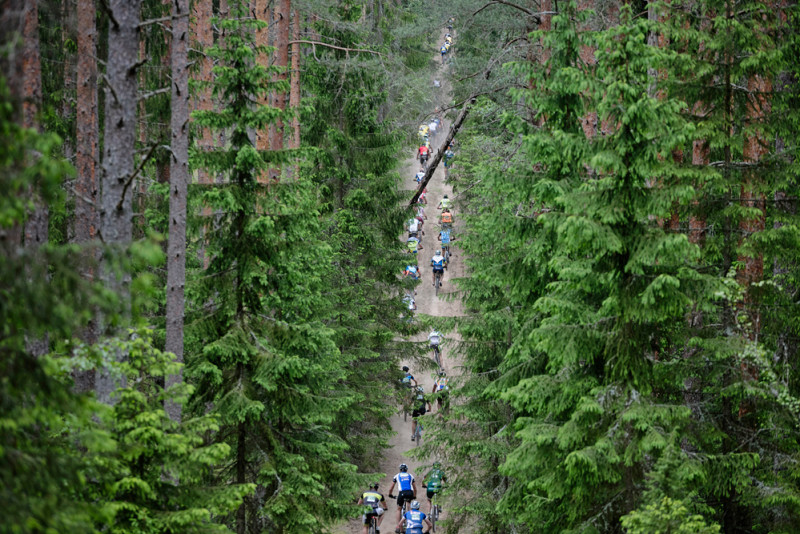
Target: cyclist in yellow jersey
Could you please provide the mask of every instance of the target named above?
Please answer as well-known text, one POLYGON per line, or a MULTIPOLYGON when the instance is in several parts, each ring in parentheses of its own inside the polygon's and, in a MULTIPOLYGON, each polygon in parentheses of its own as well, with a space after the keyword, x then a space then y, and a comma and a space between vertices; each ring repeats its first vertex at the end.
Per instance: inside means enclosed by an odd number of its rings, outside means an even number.
POLYGON ((374 483, 361 496, 357 505, 365 505, 365 512, 362 517, 362 521, 364 526, 363 533, 367 534, 371 517, 377 517, 377 525, 376 532, 380 533, 380 526, 382 522, 386 504, 384 495, 378 492, 378 484, 374 483))

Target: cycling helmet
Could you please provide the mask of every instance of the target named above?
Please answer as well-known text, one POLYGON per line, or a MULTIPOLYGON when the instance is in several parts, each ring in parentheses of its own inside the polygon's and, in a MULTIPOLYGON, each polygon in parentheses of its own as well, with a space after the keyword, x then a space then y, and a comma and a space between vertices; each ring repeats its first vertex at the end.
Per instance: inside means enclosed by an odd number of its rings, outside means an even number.
POLYGON ((402 369, 403 371, 407 372, 409 371, 409 367, 407 366, 403 366, 402 369))
POLYGON ((379 486, 380 485, 376 482, 370 485, 370 487, 371 489, 378 490, 379 486))
POLYGON ((444 198, 448 198, 448 195, 446 194, 442 197, 444 198))
POLYGON ((415 500, 411 502, 411 509, 414 510, 419 510, 420 506, 420 503, 417 501, 415 500))
POLYGON ((408 468, 408 467, 406 464, 402 463, 399 467, 400 472, 407 472, 408 468))
POLYGON ((441 254, 441 250, 437 249, 435 252, 435 255, 439 255, 441 254))
POLYGON ((445 370, 441 369, 440 369, 438 373, 439 376, 446 376, 446 374, 445 370))
MULTIPOLYGON (((433 469, 441 469, 441 463, 437 461, 438 462, 434 462, 432 466, 433 469)), ((377 490, 377 486, 376 484, 376 488, 377 490)))
POLYGON ((417 391, 422 392, 424 392, 424 388, 421 386, 417 386, 417 391))

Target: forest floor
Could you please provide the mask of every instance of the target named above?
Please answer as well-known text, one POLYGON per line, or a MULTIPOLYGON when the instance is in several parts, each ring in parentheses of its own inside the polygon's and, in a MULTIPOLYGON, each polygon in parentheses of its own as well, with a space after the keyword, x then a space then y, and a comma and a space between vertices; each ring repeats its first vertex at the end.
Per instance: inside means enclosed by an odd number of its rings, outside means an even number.
MULTIPOLYGON (((452 188, 446 184, 443 162, 437 167, 427 187, 426 221, 423 228, 422 249, 419 253, 419 264, 422 268, 421 282, 417 287, 416 303, 418 315, 446 318, 463 315, 463 305, 456 295, 452 279, 465 276, 465 266, 456 242, 451 245, 451 251, 454 255, 445 273, 439 295, 436 296, 431 277, 430 259, 441 244, 437 241, 439 211, 437 206, 445 194, 453 198, 452 188)), ((378 470, 388 475, 379 481, 379 491, 385 495, 388 505, 381 528, 381 534, 393 534, 397 521, 397 506, 395 500, 388 497, 388 491, 401 463, 406 463, 415 478, 422 512, 428 513, 428 502, 422 480, 436 458, 415 459, 406 455, 418 445, 411 440, 411 416, 405 421, 402 412, 390 418, 394 434, 389 441, 390 447, 384 451, 378 470)), ((456 332, 444 332, 444 341, 442 347, 442 365, 450 377, 457 377, 460 373, 460 359, 453 349, 461 339, 456 332)), ((450 86, 445 68, 440 67, 434 77, 442 82, 442 87, 435 89, 431 80, 432 90, 440 92, 434 99, 435 105, 441 107, 450 100, 450 86)), ((402 164, 400 172, 410 193, 417 185, 413 177, 419 169, 419 163, 412 153, 402 164)), ((418 383, 424 387, 426 393, 430 393, 434 383, 433 373, 429 370, 419 370, 411 361, 400 364, 409 366, 418 383)), ((434 153, 443 142, 453 121, 443 118, 440 128, 431 144, 434 153)), ((355 519, 342 526, 338 533, 359 534, 363 527, 360 520, 355 519)), ((429 332, 427 328, 410 340, 425 343, 429 332)), ((457 236, 460 227, 457 206, 453 211, 455 224, 453 235, 457 236)), ((435 401, 432 405, 433 411, 422 417, 423 425, 427 418, 436 417, 437 409, 435 401)), ((441 520, 447 519, 447 501, 444 499, 441 520)), ((435 61, 441 61, 437 45, 435 61)), ((444 42, 444 30, 437 42, 444 42)), ((407 234, 403 233, 401 238, 404 243, 407 234)), ((437 533, 447 531, 437 528, 437 533)), ((427 355, 432 358, 432 353, 428 351, 427 355)), ((426 436, 423 431, 423 443, 426 436)))

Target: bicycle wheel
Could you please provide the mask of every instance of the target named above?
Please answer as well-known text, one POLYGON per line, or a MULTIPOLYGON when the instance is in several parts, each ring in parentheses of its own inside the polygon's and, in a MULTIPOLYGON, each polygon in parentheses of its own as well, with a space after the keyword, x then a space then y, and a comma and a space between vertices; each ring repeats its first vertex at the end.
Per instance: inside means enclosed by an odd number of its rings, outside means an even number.
POLYGON ((377 520, 373 515, 370 520, 368 533, 371 534, 377 534, 377 520))
MULTIPOLYGON (((431 511, 431 516, 430 518, 432 526, 431 530, 435 532, 435 525, 439 518, 438 509, 438 505, 434 503, 433 507, 431 511)), ((434 498, 435 500, 435 495, 434 498)))
POLYGON ((437 346, 434 346, 433 351, 434 355, 434 359, 438 367, 441 369, 442 366, 441 363, 440 351, 437 346))
POLYGON ((421 442, 421 437, 423 428, 420 421, 418 421, 417 424, 415 434, 415 441, 417 448, 420 444, 421 442))
POLYGON ((437 271, 435 278, 435 295, 438 296, 439 290, 441 283, 441 274, 437 271))

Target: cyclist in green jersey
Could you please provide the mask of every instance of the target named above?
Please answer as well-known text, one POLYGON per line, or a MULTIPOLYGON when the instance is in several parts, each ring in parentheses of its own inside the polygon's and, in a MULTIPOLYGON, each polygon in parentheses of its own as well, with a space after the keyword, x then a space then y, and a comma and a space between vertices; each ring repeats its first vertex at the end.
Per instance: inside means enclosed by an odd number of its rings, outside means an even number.
POLYGON ((444 482, 446 482, 447 478, 439 462, 435 462, 433 465, 431 470, 427 473, 423 479, 423 483, 426 488, 429 507, 429 515, 432 511, 432 501, 434 494, 438 493, 442 490, 444 482))

